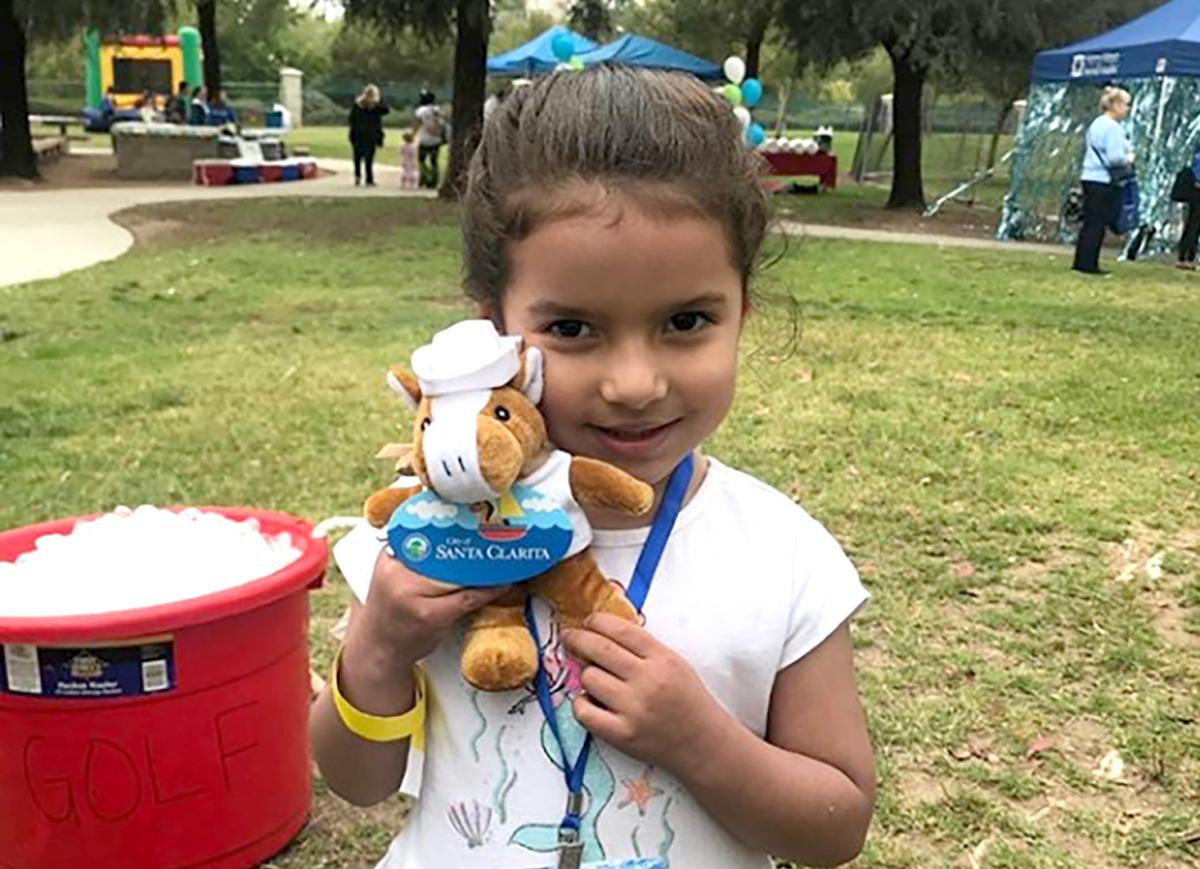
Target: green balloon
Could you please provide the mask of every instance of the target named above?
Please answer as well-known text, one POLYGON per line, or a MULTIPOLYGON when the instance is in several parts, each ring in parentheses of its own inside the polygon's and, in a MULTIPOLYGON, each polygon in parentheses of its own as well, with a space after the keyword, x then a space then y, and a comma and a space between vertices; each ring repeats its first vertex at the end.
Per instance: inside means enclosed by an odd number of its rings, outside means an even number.
POLYGON ((581 70, 584 68, 584 64, 581 58, 577 56, 573 56, 566 64, 573 70, 581 70))
POLYGON ((724 97, 734 106, 741 105, 742 101, 742 95, 741 90, 737 85, 731 84, 727 84, 721 89, 724 97))

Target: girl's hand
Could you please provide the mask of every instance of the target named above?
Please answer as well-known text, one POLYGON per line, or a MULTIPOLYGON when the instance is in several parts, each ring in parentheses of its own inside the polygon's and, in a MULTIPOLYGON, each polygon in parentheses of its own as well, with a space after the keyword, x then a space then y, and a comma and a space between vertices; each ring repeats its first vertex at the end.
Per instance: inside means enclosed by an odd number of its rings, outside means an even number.
POLYGON ((401 667, 407 668, 429 655, 459 619, 502 596, 511 586, 471 589, 427 579, 411 571, 384 547, 376 561, 367 602, 352 624, 349 640, 382 653, 401 667))
POLYGON ((609 614, 597 614, 588 618, 583 629, 565 631, 564 642, 566 649, 583 664, 581 683, 585 692, 573 701, 575 717, 585 729, 632 757, 673 772, 695 760, 732 720, 708 691, 693 668, 683 658, 639 626, 609 614))

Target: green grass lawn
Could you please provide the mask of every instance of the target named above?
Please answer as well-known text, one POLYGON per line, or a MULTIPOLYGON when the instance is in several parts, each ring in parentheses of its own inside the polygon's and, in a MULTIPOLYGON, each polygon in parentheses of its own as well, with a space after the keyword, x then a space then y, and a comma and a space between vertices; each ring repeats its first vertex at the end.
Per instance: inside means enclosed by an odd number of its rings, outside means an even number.
MULTIPOLYGON (((1195 278, 1153 263, 1118 265, 1110 281, 1076 278, 1061 257, 809 241, 793 244, 759 282, 765 296, 747 331, 736 407, 709 450, 797 498, 842 540, 874 596, 854 627, 860 678, 878 756, 880 792, 876 821, 859 867, 1174 867, 1200 864, 1200 526, 1196 458, 1200 451, 1200 288, 1195 278), (790 354, 787 298, 798 303, 803 331, 790 354), (1117 781, 1096 772, 1114 750, 1125 763, 1117 781)), ((131 226, 157 226, 154 238, 116 261, 57 279, 0 290, 0 528, 140 502, 250 504, 290 511, 312 519, 351 512, 387 478, 388 463, 372 457, 409 420, 382 383, 382 373, 440 327, 471 313, 460 297, 455 211, 434 201, 291 201, 161 205, 124 216, 131 226)), ((399 800, 366 813, 344 805, 319 787, 311 825, 272 866, 282 869, 365 866, 380 855, 404 812, 399 800)), ((344 583, 333 577, 312 599, 314 665, 326 671, 335 647, 327 631, 347 601, 344 583)))

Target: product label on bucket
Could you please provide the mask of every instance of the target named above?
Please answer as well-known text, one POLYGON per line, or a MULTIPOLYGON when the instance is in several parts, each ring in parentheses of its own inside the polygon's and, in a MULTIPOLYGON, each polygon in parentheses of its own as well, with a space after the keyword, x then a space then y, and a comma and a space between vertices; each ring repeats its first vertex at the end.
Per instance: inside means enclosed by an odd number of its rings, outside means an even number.
POLYGON ((172 637, 164 636, 119 644, 100 644, 84 647, 39 646, 23 644, 5 644, 0 659, 0 693, 68 699, 89 699, 147 695, 169 691, 175 687, 176 680, 172 637))

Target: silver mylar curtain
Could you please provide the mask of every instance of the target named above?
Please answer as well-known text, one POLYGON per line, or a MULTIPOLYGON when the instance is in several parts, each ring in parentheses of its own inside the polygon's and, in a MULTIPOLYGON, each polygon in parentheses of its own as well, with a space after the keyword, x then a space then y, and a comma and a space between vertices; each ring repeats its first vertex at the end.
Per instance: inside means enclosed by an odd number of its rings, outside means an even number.
MULTIPOLYGON (((1094 82, 1049 82, 1033 84, 1012 160, 1010 193, 1006 194, 998 238, 1073 242, 1079 227, 1063 220, 1063 206, 1071 190, 1078 186, 1087 128, 1097 115, 1100 89, 1094 82)), ((1137 157, 1136 169, 1140 195, 1141 224, 1154 227, 1156 234, 1148 252, 1163 252, 1175 246, 1181 230, 1182 208, 1168 199, 1176 173, 1190 162, 1200 142, 1200 79, 1162 76, 1115 81, 1132 95, 1132 109, 1125 125, 1137 157)))

